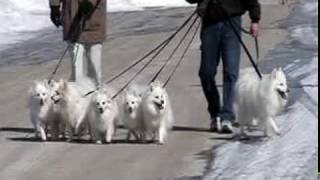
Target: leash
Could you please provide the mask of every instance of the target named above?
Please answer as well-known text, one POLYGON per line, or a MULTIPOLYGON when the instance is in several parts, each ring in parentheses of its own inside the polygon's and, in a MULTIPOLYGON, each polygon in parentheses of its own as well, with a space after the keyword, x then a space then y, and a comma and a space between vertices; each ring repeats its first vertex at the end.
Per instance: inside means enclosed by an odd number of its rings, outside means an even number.
POLYGON ((178 62, 171 73, 168 77, 168 78, 165 82, 163 86, 164 87, 166 87, 168 84, 170 80, 171 80, 178 68, 181 64, 185 56, 194 40, 201 26, 201 22, 198 23, 200 24, 198 24, 194 33, 191 39, 185 49, 183 53, 178 62))
POLYGON ((166 61, 159 70, 154 76, 150 82, 148 83, 150 84, 155 81, 164 69, 172 59, 174 55, 180 47, 193 27, 194 27, 194 25, 199 18, 198 16, 197 16, 192 23, 185 33, 180 41, 174 49, 170 55, 166 60, 166 61))
MULTIPOLYGON (((191 15, 180 27, 175 33, 168 38, 168 42, 167 40, 155 55, 139 70, 122 88, 111 98, 114 99, 124 91, 136 78, 138 76, 145 70, 158 55, 162 52, 173 39, 192 19, 196 14, 196 10, 195 12, 191 14, 191 15)), ((175 48, 174 53, 170 56, 165 64, 167 64, 170 60, 173 55, 177 50, 178 49, 177 47, 180 47, 181 44, 184 40, 186 36, 190 31, 192 27, 195 23, 198 18, 197 16, 190 26, 185 34, 183 38, 180 42, 179 45, 175 48)))
POLYGON ((138 76, 150 65, 153 61, 163 50, 169 43, 170 42, 168 42, 164 44, 159 50, 145 65, 136 73, 135 74, 132 78, 130 78, 128 82, 111 98, 114 99, 124 91, 138 76))
MULTIPOLYGON (((146 64, 137 72, 135 74, 117 93, 113 96, 113 100, 115 98, 130 85, 132 81, 142 73, 154 60, 176 36, 179 32, 181 32, 184 28, 192 19, 196 14, 196 11, 194 11, 185 21, 175 32, 157 46, 153 49, 147 53, 141 58, 121 71, 116 75, 106 82, 105 84, 108 84, 114 81, 120 77, 125 74, 133 68, 142 62, 146 59, 153 54, 155 54, 150 58, 152 59, 148 60, 146 64)), ((93 93, 99 89, 98 87, 97 89, 89 92, 84 95, 84 97, 85 97, 93 93)))
MULTIPOLYGON (((256 54, 256 64, 259 65, 260 63, 260 52, 259 39, 258 37, 254 37, 255 46, 256 54)), ((232 20, 234 19, 229 18, 234 24, 238 26, 239 30, 240 28, 242 32, 248 35, 251 35, 250 31, 245 29, 239 24, 238 24, 234 21, 232 20)))
POLYGON ((62 61, 64 58, 67 52, 71 49, 72 45, 70 44, 69 44, 66 49, 65 49, 58 62, 54 70, 49 77, 48 82, 49 85, 52 81, 54 77, 57 73, 58 70, 62 63, 62 61))
MULTIPOLYGON (((239 34, 232 20, 230 15, 228 13, 222 6, 220 0, 217 0, 217 4, 219 4, 219 9, 218 8, 217 10, 218 14, 220 11, 218 10, 221 9, 222 11, 226 16, 230 25, 236 36, 238 40, 243 48, 249 59, 251 64, 255 70, 260 79, 262 79, 262 74, 254 60, 253 57, 241 37, 240 32, 239 34)), ((223 23, 227 24, 226 22, 223 23)), ((259 48, 256 49, 259 50, 259 48)), ((257 40, 256 42, 258 42, 257 40)), ((222 16, 223 18, 223 15, 222 16)))
POLYGON ((262 74, 259 69, 253 58, 253 57, 245 44, 242 39, 240 34, 237 31, 234 25, 230 20, 229 18, 229 22, 231 26, 239 41, 246 53, 251 63, 251 64, 255 70, 260 79, 262 79, 262 74))
POLYGON ((153 49, 147 53, 141 58, 123 70, 105 83, 108 84, 112 82, 120 77, 124 74, 128 72, 131 69, 143 61, 159 49, 164 45, 166 44, 167 46, 168 42, 172 41, 173 38, 185 27, 196 14, 196 11, 194 11, 180 27, 170 36, 153 49))

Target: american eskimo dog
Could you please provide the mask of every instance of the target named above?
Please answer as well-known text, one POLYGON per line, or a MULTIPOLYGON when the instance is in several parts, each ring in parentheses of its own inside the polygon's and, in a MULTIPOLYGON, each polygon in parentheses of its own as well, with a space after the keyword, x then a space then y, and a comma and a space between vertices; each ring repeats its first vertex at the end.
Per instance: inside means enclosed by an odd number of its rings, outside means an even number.
POLYGON ((116 100, 112 99, 112 95, 109 90, 107 92, 105 88, 94 93, 92 97, 91 104, 89 108, 88 117, 90 129, 91 137, 91 139, 98 143, 104 142, 111 143, 113 137, 115 133, 117 127, 117 123, 119 118, 119 110, 118 105, 116 100))
POLYGON ((142 99, 142 97, 144 93, 144 88, 143 88, 139 86, 131 86, 125 91, 123 99, 123 106, 122 119, 125 127, 128 129, 127 140, 128 141, 130 140, 132 135, 134 136, 136 140, 141 141, 144 135, 143 134, 143 118, 141 105, 142 99))
POLYGON ((237 83, 236 88, 238 119, 240 125, 241 131, 241 135, 245 135, 244 131, 246 126, 249 127, 254 123, 258 123, 264 130, 266 136, 271 136, 272 130, 275 134, 280 135, 280 130, 276 123, 274 119, 277 114, 282 110, 287 103, 289 90, 287 85, 287 81, 286 76, 282 69, 275 69, 272 73, 268 75, 264 75, 261 81, 253 69, 249 68, 244 70, 240 73, 240 77, 237 83))
POLYGON ((157 81, 151 84, 149 88, 144 95, 142 102, 143 119, 146 133, 151 133, 153 137, 153 141, 158 134, 158 142, 163 145, 167 139, 168 130, 172 128, 173 121, 173 117, 171 105, 169 97, 161 82, 157 81))
POLYGON ((61 80, 58 82, 58 88, 52 96, 52 99, 59 110, 61 115, 61 118, 65 121, 69 135, 69 141, 71 141, 74 135, 78 135, 80 137, 86 128, 87 121, 86 120, 88 109, 90 102, 91 94, 85 97, 84 95, 89 92, 95 89, 95 85, 94 85, 93 81, 88 78, 84 78, 78 82, 68 82, 65 80, 61 80))
POLYGON ((50 98, 51 96, 51 92, 52 92, 47 80, 42 80, 44 81, 34 81, 34 85, 30 88, 29 93, 29 99, 28 104, 30 111, 30 115, 31 121, 35 129, 35 136, 38 137, 39 133, 42 140, 45 141, 47 140, 47 136, 46 131, 48 126, 55 121, 56 117, 56 115, 54 111, 53 110, 53 103, 50 98))

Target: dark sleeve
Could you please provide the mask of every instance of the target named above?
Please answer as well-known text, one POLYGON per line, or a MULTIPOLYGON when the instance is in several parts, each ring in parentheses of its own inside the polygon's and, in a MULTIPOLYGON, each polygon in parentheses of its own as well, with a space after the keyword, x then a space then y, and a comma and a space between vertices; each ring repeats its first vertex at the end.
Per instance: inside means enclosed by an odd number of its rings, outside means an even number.
POLYGON ((188 2, 192 4, 196 3, 200 3, 204 0, 185 0, 188 2))
POLYGON ((243 2, 246 8, 249 12, 249 15, 253 23, 256 23, 260 21, 261 17, 261 6, 258 0, 243 0, 243 2))

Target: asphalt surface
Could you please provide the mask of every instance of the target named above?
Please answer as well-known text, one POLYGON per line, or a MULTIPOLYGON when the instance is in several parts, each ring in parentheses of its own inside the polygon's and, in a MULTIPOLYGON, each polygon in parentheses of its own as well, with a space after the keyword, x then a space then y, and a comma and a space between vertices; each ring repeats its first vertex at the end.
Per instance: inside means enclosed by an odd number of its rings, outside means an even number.
MULTIPOLYGON (((40 142, 33 138, 32 129, 26 105, 28 88, 33 80, 47 78, 57 62, 52 59, 57 59, 65 46, 60 40, 61 36, 59 30, 48 29, 40 32, 38 37, 6 49, 0 52, 0 94, 0 179, 21 180, 50 180, 85 179, 132 180, 179 179, 200 179, 210 158, 210 147, 226 142, 224 136, 208 132, 209 118, 206 111, 206 103, 200 87, 198 76, 200 42, 198 37, 191 47, 185 59, 168 86, 168 91, 172 101, 175 119, 174 130, 170 133, 168 143, 164 145, 128 143, 124 141, 126 131, 121 129, 118 133, 113 144, 109 145, 96 145, 83 141, 75 143, 57 142, 40 142)), ((152 9, 142 12, 118 13, 110 15, 108 28, 109 32, 109 39, 105 45, 103 66, 104 76, 106 80, 140 57, 170 34, 194 10, 191 8, 177 8, 157 10, 152 9)), ((286 34, 283 30, 276 28, 275 24, 280 20, 288 15, 288 7, 276 5, 264 5, 263 31, 260 42, 261 57, 282 41, 286 34)), ((150 80, 155 71, 160 68, 173 46, 169 46, 165 53, 142 74, 137 78, 137 82, 143 84, 150 80)), ((111 85, 119 89, 136 71, 137 67, 111 85)), ((181 51, 158 78, 164 81, 179 57, 181 51)), ((58 77, 69 77, 69 63, 67 58, 60 69, 58 77)), ((251 37, 243 36, 250 49, 254 52, 254 44, 251 37)), ((248 62, 243 54, 242 67, 248 66, 248 62)), ((246 18, 245 28, 249 24, 246 18)), ((179 41, 178 37, 173 44, 174 45, 179 41)), ((221 79, 221 72, 217 78, 221 79)))

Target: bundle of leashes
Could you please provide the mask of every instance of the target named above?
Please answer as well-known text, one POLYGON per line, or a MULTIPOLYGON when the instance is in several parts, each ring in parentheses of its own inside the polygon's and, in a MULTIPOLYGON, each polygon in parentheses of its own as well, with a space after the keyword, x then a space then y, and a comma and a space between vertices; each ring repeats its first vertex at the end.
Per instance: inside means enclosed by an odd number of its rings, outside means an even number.
MULTIPOLYGON (((154 48, 147 53, 141 58, 136 61, 115 75, 109 80, 104 84, 108 84, 112 82, 128 72, 133 68, 151 56, 151 57, 127 82, 124 86, 121 87, 113 97, 114 98, 115 98, 119 95, 151 64, 163 51, 184 28, 192 21, 192 22, 176 47, 175 47, 173 51, 170 55, 166 60, 166 61, 161 67, 158 72, 157 72, 149 83, 152 83, 160 74, 172 59, 174 54, 175 54, 184 41, 191 30, 195 25, 196 21, 199 19, 196 13, 196 11, 194 11, 185 21, 181 26, 166 39, 154 48), (193 22, 192 20, 194 18, 193 22)), ((98 89, 91 91, 83 96, 87 96, 93 93, 99 89, 98 87, 98 89)), ((171 73, 167 81, 169 81, 172 77, 174 73, 175 72, 171 73)), ((194 33, 195 35, 198 30, 200 26, 200 24, 194 33)), ((189 43, 188 48, 189 48, 192 42, 190 42, 189 43)), ((183 57, 185 56, 186 52, 184 52, 183 57)), ((169 83, 167 82, 164 84, 166 85, 169 83)), ((179 64, 180 65, 182 60, 181 60, 179 64)), ((193 41, 194 37, 193 36, 192 41, 193 41)), ((176 67, 174 71, 177 69, 176 67)))

